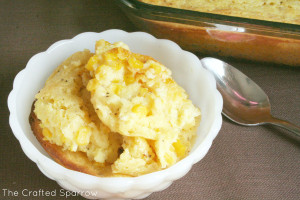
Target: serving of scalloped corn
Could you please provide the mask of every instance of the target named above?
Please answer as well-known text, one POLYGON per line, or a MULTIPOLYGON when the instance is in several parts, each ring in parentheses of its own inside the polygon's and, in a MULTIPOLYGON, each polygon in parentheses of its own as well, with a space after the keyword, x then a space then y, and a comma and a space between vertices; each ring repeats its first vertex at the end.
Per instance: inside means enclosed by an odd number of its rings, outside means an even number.
POLYGON ((105 165, 110 165, 113 174, 118 174, 130 176, 137 176, 167 168, 186 156, 191 149, 196 133, 197 126, 200 120, 200 110, 192 104, 184 90, 172 79, 170 70, 151 57, 131 52, 126 44, 120 42, 112 44, 103 40, 98 40, 95 46, 95 54, 85 51, 77 53, 60 65, 48 79, 45 86, 36 96, 35 108, 34 112, 41 121, 41 127, 43 131, 44 139, 56 145, 63 146, 65 150, 85 152, 89 159, 105 165))

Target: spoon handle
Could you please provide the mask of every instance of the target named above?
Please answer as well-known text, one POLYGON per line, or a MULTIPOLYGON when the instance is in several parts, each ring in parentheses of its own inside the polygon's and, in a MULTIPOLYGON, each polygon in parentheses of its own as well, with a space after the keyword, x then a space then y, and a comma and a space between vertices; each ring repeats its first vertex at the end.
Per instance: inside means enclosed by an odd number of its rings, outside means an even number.
POLYGON ((292 132, 298 136, 300 137, 300 127, 289 122, 284 120, 279 119, 272 117, 267 123, 281 127, 286 129, 292 132))

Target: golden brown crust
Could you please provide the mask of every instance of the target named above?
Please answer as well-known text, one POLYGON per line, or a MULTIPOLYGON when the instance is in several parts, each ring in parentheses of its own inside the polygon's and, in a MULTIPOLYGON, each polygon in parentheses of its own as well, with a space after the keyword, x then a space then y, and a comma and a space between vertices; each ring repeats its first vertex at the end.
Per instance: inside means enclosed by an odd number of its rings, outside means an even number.
POLYGON ((61 146, 55 145, 44 139, 40 125, 40 121, 37 117, 34 112, 34 103, 29 117, 29 121, 32 130, 37 139, 42 146, 45 150, 56 162, 69 169, 85 173, 96 176, 104 177, 105 176, 113 176, 111 171, 111 167, 102 165, 94 161, 89 160, 86 154, 82 152, 72 152, 68 150, 64 150, 61 146))

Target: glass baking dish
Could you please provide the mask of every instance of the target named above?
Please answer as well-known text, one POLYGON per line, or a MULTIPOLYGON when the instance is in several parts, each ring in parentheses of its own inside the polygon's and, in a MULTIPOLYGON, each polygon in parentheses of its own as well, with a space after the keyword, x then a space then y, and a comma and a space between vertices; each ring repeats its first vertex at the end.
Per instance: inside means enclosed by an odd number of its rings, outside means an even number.
POLYGON ((201 12, 147 4, 136 0, 115 0, 133 23, 141 30, 150 33, 159 38, 163 38, 172 40, 179 44, 184 49, 195 52, 198 52, 205 56, 226 57, 231 57, 240 59, 244 59, 262 62, 275 63, 283 65, 296 66, 300 66, 300 25, 275 22, 244 18, 215 14, 201 12))

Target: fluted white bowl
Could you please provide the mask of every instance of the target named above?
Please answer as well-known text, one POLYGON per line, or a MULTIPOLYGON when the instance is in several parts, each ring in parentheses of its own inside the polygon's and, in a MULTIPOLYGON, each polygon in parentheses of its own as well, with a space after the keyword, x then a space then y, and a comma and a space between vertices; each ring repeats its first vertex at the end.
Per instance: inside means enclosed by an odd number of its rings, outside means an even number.
POLYGON ((100 33, 88 32, 80 34, 71 39, 58 41, 52 45, 44 52, 38 53, 31 58, 24 69, 16 75, 13 85, 13 89, 9 95, 8 100, 8 105, 10 113, 9 122, 12 130, 15 136, 19 141, 24 152, 38 167, 47 177, 56 181, 59 185, 65 189, 78 192, 83 196, 90 199, 104 198, 109 199, 136 199, 145 198, 153 192, 160 191, 167 188, 173 181, 182 177, 191 169, 192 165, 201 160, 207 153, 214 139, 217 135, 220 129, 222 122, 221 112, 223 103, 222 98, 216 87, 216 83, 212 75, 202 67, 198 58, 192 53, 182 50, 178 45, 171 41, 162 39, 158 39, 146 33, 140 32, 136 32, 130 33, 119 30, 108 30, 100 33), (129 45, 130 49, 134 52, 152 56, 171 70, 173 78, 186 90, 194 104, 200 108, 202 113, 202 119, 199 127, 197 131, 197 138, 194 146, 188 156, 169 168, 164 170, 132 178, 117 177, 105 178, 97 177, 67 169, 53 161, 37 141, 31 130, 28 119, 35 94, 43 87, 47 78, 58 65, 73 53, 85 49, 90 49, 93 53, 95 41, 100 39, 104 39, 110 42, 122 41, 129 45))

